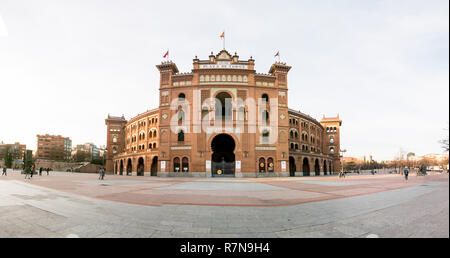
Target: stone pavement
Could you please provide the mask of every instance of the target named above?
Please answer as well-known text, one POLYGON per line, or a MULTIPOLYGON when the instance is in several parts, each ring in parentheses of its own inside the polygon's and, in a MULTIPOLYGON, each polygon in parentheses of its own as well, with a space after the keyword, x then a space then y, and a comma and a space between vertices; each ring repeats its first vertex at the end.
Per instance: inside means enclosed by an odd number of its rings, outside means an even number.
POLYGON ((336 177, 298 178, 224 179, 164 178, 109 176, 103 181, 97 181, 97 175, 75 174, 54 172, 49 176, 34 176, 32 180, 26 180, 17 172, 9 172, 7 177, 0 177, 0 237, 288 237, 449 237, 449 200, 448 175, 432 175, 425 177, 410 176, 408 183, 399 175, 367 176, 351 176, 341 180, 336 177))

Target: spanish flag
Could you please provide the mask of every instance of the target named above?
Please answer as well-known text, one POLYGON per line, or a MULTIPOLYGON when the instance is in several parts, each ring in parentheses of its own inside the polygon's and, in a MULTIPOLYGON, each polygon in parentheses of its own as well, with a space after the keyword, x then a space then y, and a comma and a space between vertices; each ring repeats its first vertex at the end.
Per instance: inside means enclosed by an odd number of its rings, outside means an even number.
POLYGON ((220 38, 224 38, 225 36, 225 32, 222 32, 221 36, 220 34, 220 38))

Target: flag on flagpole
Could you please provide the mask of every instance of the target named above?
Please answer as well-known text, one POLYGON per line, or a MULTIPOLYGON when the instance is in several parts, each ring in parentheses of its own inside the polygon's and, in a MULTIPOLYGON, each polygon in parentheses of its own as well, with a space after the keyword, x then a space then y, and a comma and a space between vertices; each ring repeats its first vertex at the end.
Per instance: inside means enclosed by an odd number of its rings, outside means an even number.
POLYGON ((223 41, 223 49, 225 49, 225 31, 223 31, 221 35, 220 36, 220 37, 223 41))
POLYGON ((278 51, 274 57, 279 57, 279 51, 278 51))
POLYGON ((169 55, 169 51, 167 51, 163 56, 163 58, 165 58, 169 55))

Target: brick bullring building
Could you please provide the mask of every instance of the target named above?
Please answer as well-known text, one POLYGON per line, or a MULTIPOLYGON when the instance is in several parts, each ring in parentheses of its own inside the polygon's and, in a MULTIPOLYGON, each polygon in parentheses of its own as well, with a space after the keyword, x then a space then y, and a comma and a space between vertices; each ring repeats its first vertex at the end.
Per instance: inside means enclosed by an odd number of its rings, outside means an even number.
POLYGON ((254 70, 255 62, 252 58, 245 60, 240 60, 237 54, 232 55, 223 49, 216 56, 212 53, 207 60, 194 59, 192 73, 179 73, 176 64, 170 61, 163 62, 156 67, 160 71, 159 108, 140 114, 128 121, 123 117, 110 116, 105 120, 107 127, 107 171, 120 175, 227 177, 314 176, 327 175, 340 170, 340 127, 342 123, 338 116, 333 118, 324 117, 320 122, 305 114, 288 108, 288 89, 287 76, 291 67, 281 62, 274 63, 267 74, 259 74, 254 70))

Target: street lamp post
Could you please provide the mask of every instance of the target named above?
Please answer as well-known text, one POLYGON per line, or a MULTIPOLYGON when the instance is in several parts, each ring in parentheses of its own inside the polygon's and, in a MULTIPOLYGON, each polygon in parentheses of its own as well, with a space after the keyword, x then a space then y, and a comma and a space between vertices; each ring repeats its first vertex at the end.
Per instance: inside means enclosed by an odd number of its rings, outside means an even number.
POLYGON ((345 149, 340 151, 342 154, 341 156, 342 160, 342 165, 341 172, 344 173, 344 167, 345 163, 344 158, 344 153, 348 151, 345 149))

